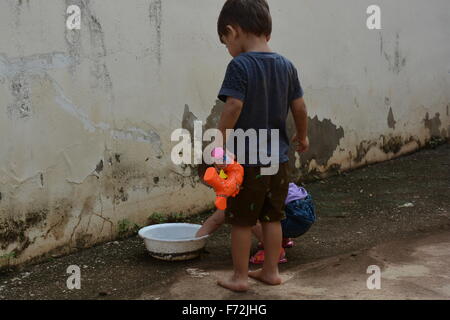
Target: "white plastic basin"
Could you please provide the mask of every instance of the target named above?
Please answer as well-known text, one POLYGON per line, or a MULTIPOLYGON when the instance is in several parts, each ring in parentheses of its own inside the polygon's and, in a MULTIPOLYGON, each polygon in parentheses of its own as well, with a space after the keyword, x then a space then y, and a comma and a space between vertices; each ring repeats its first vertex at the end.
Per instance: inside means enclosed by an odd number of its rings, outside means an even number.
POLYGON ((171 261, 192 259, 198 257, 206 244, 206 240, 209 236, 207 235, 199 238, 195 238, 196 232, 200 229, 201 225, 182 223, 165 223, 167 224, 150 225, 139 230, 138 234, 142 238, 147 249, 152 256, 158 259, 171 261))

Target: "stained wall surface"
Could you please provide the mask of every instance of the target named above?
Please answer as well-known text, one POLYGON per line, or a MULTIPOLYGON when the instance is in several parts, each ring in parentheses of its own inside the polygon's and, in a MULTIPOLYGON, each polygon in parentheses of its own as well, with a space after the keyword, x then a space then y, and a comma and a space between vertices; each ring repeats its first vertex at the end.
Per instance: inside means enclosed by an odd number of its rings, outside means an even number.
MULTIPOLYGON (((145 225, 152 214, 193 213, 212 208, 213 192, 198 181, 196 166, 177 166, 171 162, 171 132, 180 127, 192 132, 194 119, 202 121, 205 128, 214 127, 223 106, 215 99, 230 57, 218 40, 216 22, 223 1, 213 0, 64 0, 3 0, 0 4, 0 264, 18 264, 46 254, 58 254, 110 240, 134 224, 145 225), (69 5, 77 5, 81 10, 80 30, 69 30, 66 25, 69 5)), ((382 30, 370 30, 366 27, 368 0, 337 1, 287 0, 269 0, 274 23, 271 45, 274 50, 288 57, 298 67, 309 113, 309 135, 312 149, 300 157, 291 152, 291 173, 293 179, 315 174, 335 172, 389 159, 420 148, 433 137, 448 138, 450 130, 450 2, 446 0, 421 1, 417 0, 380 1, 382 30)), ((289 129, 293 134, 293 122, 289 118, 289 129)))

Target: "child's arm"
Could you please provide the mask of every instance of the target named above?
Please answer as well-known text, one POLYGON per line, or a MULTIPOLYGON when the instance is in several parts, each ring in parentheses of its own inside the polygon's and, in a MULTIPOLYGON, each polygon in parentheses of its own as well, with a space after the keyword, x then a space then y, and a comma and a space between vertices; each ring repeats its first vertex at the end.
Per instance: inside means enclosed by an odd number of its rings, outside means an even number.
POLYGON ((226 131, 228 129, 233 129, 241 113, 243 106, 243 101, 232 97, 228 97, 225 104, 224 108, 219 121, 218 128, 221 132, 224 140, 224 144, 226 145, 226 138, 227 140, 226 131))
MULTIPOLYGON (((228 97, 224 106, 219 122, 218 126, 218 130, 222 133, 223 143, 226 147, 227 136, 226 133, 227 129, 234 129, 236 123, 241 113, 243 106, 243 101, 232 97, 228 97)), ((234 159, 234 155, 230 153, 226 148, 226 154, 229 158, 234 159)), ((216 168, 222 169, 227 165, 223 164, 216 164, 216 168)), ((218 147, 223 147, 223 144, 218 147)))
POLYGON ((225 220, 225 212, 221 210, 216 210, 214 214, 213 214, 204 222, 202 226, 197 232, 195 236, 197 238, 207 235, 209 235, 216 231, 224 222, 225 220))
POLYGON ((295 122, 296 130, 296 134, 293 138, 293 141, 298 143, 297 149, 296 149, 299 153, 308 151, 309 147, 309 142, 307 136, 308 121, 307 114, 307 108, 303 98, 299 98, 292 101, 291 106, 291 110, 295 122))

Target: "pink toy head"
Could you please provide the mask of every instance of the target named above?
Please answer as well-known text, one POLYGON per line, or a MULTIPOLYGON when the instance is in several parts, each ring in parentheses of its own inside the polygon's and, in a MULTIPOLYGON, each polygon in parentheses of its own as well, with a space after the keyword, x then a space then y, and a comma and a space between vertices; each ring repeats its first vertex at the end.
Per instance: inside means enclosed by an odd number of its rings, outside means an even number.
POLYGON ((223 148, 217 147, 213 149, 211 153, 211 156, 217 159, 220 159, 224 157, 224 152, 223 148))

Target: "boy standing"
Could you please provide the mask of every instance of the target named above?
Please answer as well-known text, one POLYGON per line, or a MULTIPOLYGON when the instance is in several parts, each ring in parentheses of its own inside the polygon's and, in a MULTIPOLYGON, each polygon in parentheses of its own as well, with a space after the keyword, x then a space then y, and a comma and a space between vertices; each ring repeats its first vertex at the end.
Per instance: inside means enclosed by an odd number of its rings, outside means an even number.
MULTIPOLYGON (((234 274, 230 279, 219 280, 217 284, 234 291, 248 291, 248 276, 271 285, 281 284, 278 268, 278 262, 282 238, 280 221, 285 217, 282 210, 289 186, 287 171, 289 141, 286 130, 286 119, 290 107, 296 124, 297 134, 293 139, 298 143, 297 152, 307 151, 309 146, 307 135, 307 113, 303 98, 303 93, 295 67, 289 60, 271 50, 268 45, 272 29, 270 10, 266 0, 227 0, 220 14, 218 22, 218 31, 221 42, 225 44, 229 52, 235 58, 228 65, 224 81, 219 93, 219 99, 225 102, 218 128, 227 142, 236 137, 228 138, 226 134, 228 129, 248 131, 264 129, 277 132, 277 150, 273 150, 273 144, 269 135, 261 140, 258 134, 256 151, 249 143, 245 145, 245 159, 236 159, 245 167, 244 180, 240 193, 234 198, 228 198, 225 221, 232 225, 231 239, 234 274), (248 264, 251 246, 251 229, 259 220, 262 225, 265 253, 263 268, 259 270, 248 272, 248 264), (259 157, 264 151, 266 155, 278 154, 277 160, 278 172, 273 175, 261 175, 264 165, 259 157), (258 154, 257 162, 250 161, 249 156, 258 154)), ((232 153, 237 154, 235 149, 231 149, 232 153)))

